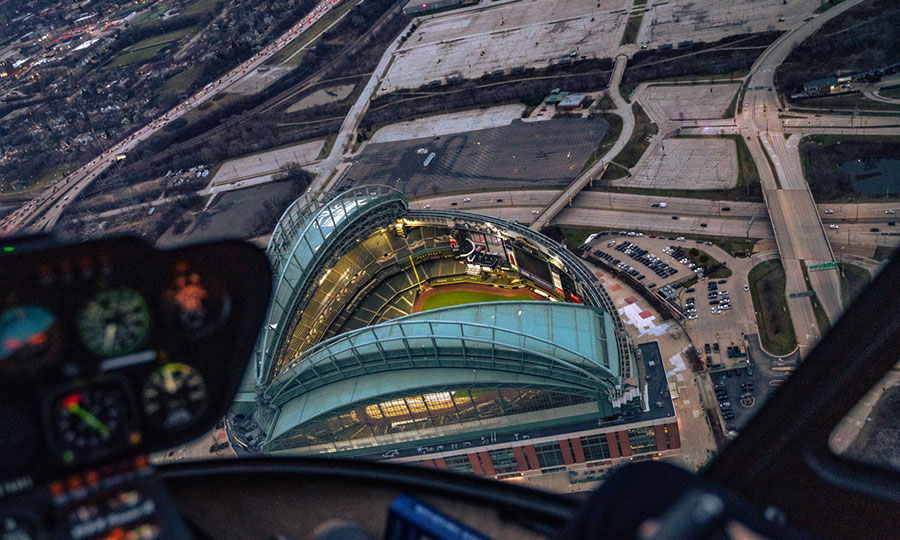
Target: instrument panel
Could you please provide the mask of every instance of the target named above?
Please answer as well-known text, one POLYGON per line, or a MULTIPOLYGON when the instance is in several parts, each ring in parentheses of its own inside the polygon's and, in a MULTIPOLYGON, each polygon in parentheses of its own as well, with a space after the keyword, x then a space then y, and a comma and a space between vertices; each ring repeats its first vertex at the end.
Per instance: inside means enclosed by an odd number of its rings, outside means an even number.
POLYGON ((268 301, 271 277, 267 259, 260 249, 233 241, 160 252, 136 239, 121 238, 50 249, 12 249, 0 258, 0 410, 0 446, 0 480, 25 476, 37 481, 108 460, 160 450, 201 436, 226 413, 242 378, 268 301))

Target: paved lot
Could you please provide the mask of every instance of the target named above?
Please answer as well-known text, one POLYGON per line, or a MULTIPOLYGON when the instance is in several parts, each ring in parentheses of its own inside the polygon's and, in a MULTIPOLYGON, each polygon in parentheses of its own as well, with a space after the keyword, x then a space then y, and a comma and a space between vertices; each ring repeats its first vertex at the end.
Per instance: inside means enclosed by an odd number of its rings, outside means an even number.
POLYGON ((428 137, 434 137, 475 130, 510 125, 515 119, 520 119, 526 108, 525 104, 511 104, 499 106, 437 115, 389 125, 378 130, 370 139, 372 143, 380 143, 428 137))
POLYGON ((671 0, 667 2, 653 2, 655 6, 645 15, 637 43, 642 44, 676 43, 684 40, 705 41, 714 41, 729 35, 759 32, 769 30, 784 30, 792 28, 811 15, 813 10, 821 4, 820 0, 727 0, 711 2, 694 0, 671 0), (780 16, 786 20, 779 21, 780 16))
POLYGON ((657 288, 665 284, 671 283, 695 275, 690 269, 665 253, 663 249, 668 246, 676 245, 686 250, 694 245, 694 242, 681 242, 660 238, 621 236, 616 234, 602 236, 591 244, 591 251, 601 251, 621 260, 621 262, 629 264, 647 277, 641 283, 646 286, 652 283, 656 283, 657 288), (625 241, 630 242, 648 251, 648 255, 655 255, 678 272, 667 278, 658 277, 653 271, 631 257, 615 249, 625 241), (611 241, 616 241, 612 247, 608 245, 611 241))
POLYGON ((735 94, 740 87, 740 83, 728 84, 696 85, 649 85, 641 90, 640 94, 635 96, 651 117, 655 119, 678 120, 709 119, 718 119, 723 118, 735 94))
POLYGON ((620 41, 627 15, 622 0, 523 0, 506 5, 456 14, 442 15, 425 21, 397 52, 390 70, 383 81, 379 93, 390 92, 400 88, 415 87, 456 73, 468 79, 501 69, 506 70, 519 66, 544 66, 568 57, 573 50, 586 57, 611 57, 620 41))
POLYGON ((229 89, 229 93, 236 93, 246 95, 255 94, 285 75, 293 68, 291 67, 261 67, 249 72, 229 89))
POLYGON ((251 178, 267 177, 267 180, 283 166, 288 163, 297 163, 301 165, 307 164, 316 159, 324 144, 324 140, 317 140, 271 151, 231 160, 224 162, 219 168, 209 185, 214 186, 226 184, 240 180, 251 178))
POLYGON ((737 182, 737 154, 735 142, 731 139, 719 138, 671 138, 651 146, 632 171, 633 177, 613 180, 609 183, 615 186, 666 189, 679 189, 696 190, 733 188, 737 182))
POLYGON ((312 107, 342 100, 348 97, 355 86, 354 84, 346 84, 319 89, 311 94, 304 97, 293 104, 285 112, 291 113, 310 108, 312 107))
POLYGON ((559 119, 540 123, 514 122, 508 126, 478 130, 446 136, 373 144, 363 149, 340 184, 340 188, 373 183, 390 185, 413 197, 464 190, 502 189, 516 187, 561 187, 570 183, 577 175, 592 152, 597 148, 607 129, 606 121, 598 119, 559 119), (436 154, 427 166, 423 165, 431 153, 436 154))
MULTIPOLYGON (((209 208, 194 216, 193 223, 181 234, 174 234, 172 227, 158 240, 158 245, 163 247, 225 239, 244 239, 272 211, 265 208, 268 202, 283 200, 292 187, 289 182, 276 182, 220 194, 209 208)), ((280 215, 282 208, 276 211, 280 215)))

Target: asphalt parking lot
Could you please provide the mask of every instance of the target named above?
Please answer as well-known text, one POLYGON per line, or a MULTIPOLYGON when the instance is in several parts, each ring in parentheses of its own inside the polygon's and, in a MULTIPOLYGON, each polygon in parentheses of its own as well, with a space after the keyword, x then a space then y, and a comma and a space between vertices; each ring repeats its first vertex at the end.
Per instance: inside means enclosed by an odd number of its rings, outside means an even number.
POLYGON ((708 373, 715 392, 726 430, 733 431, 739 431, 756 412, 769 394, 769 387, 764 375, 754 367, 735 368, 708 373))
POLYGON ((435 137, 371 144, 362 150, 340 184, 340 190, 357 185, 383 184, 393 187, 412 197, 459 191, 489 190, 522 187, 564 187, 577 177, 586 161, 602 140, 609 126, 602 119, 584 119, 566 118, 536 123, 516 121, 509 125, 435 137))
MULTIPOLYGON (((695 275, 689 267, 663 251, 671 245, 687 246, 692 247, 693 243, 681 242, 674 236, 672 241, 662 237, 654 238, 642 234, 642 236, 623 235, 619 232, 612 232, 598 238, 590 243, 592 251, 597 255, 613 266, 624 263, 632 267, 638 273, 632 277, 638 278, 642 274, 646 278, 638 280, 648 288, 657 288, 695 275), (658 273, 649 265, 654 263, 662 273, 658 273), (655 287, 649 286, 655 283, 655 287)), ((635 231, 628 231, 625 233, 635 233, 635 231)))

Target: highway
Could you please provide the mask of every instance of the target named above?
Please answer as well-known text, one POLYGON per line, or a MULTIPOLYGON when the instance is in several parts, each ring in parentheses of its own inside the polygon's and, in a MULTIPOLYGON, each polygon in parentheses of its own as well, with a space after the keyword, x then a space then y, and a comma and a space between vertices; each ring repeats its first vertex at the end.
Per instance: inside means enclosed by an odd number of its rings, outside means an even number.
MULTIPOLYGON (((759 203, 649 196, 611 192, 583 191, 573 201, 571 206, 563 208, 550 224, 583 227, 595 227, 599 230, 657 231, 670 233, 745 238, 773 239, 774 235, 765 205, 759 203), (653 202, 666 201, 667 208, 652 207, 653 202)), ((819 205, 818 210, 823 214, 827 209, 835 213, 823 216, 829 222, 839 224, 837 230, 828 229, 828 240, 838 249, 854 246, 900 246, 900 226, 886 226, 900 214, 885 214, 885 209, 900 212, 900 203, 864 203, 856 204, 819 205), (870 232, 873 226, 881 229, 881 232, 870 232), (897 236, 889 236, 883 233, 893 233, 897 236)), ((454 209, 527 223, 557 198, 559 192, 552 190, 505 190, 498 191, 424 197, 411 201, 411 207, 418 209, 454 209)))
MULTIPOLYGON (((766 202, 787 279, 786 294, 808 291, 804 270, 804 266, 835 261, 826 233, 802 170, 796 145, 788 146, 778 112, 781 105, 774 89, 774 76, 776 68, 783 63, 792 50, 829 20, 839 15, 863 0, 847 0, 822 14, 815 16, 779 38, 759 57, 752 67, 741 113, 735 119, 742 136, 746 137, 749 149, 760 175, 766 202)), ((842 310, 839 275, 836 271, 808 272, 809 283, 830 320, 835 323, 842 310)), ((804 355, 820 336, 810 298, 789 298, 788 302, 801 354, 804 355)))
POLYGON ((225 90, 284 48, 316 22, 342 0, 322 0, 309 14, 262 50, 183 102, 126 138, 105 150, 102 154, 74 171, 30 202, 0 222, 0 236, 11 236, 27 229, 39 231, 52 229, 67 206, 103 172, 117 162, 116 156, 128 152, 174 120, 186 114, 225 90))

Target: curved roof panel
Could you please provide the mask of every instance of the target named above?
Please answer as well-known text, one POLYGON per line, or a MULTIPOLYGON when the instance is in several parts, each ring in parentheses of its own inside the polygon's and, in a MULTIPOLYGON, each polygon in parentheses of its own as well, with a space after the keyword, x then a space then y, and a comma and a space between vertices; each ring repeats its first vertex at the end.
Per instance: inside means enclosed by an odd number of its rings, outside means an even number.
POLYGON ((295 410, 297 398, 309 403, 305 395, 314 394, 331 397, 296 418, 301 421, 326 412, 328 403, 347 405, 365 396, 390 395, 418 388, 431 387, 438 381, 443 385, 468 381, 446 379, 475 373, 481 382, 496 384, 519 383, 523 377, 576 394, 613 397, 619 392, 621 383, 613 322, 603 310, 584 305, 549 302, 493 302, 458 306, 417 313, 337 336, 310 349, 299 357, 266 388, 266 397, 273 406, 295 410), (373 388, 369 381, 376 379, 381 382, 373 388), (389 372, 397 376, 383 376, 389 372))
POLYGON ((273 267, 274 279, 273 295, 258 345, 257 377, 263 377, 271 370, 274 353, 289 328, 287 323, 294 309, 299 292, 306 288, 308 280, 313 278, 311 271, 318 259, 319 253, 353 223, 368 212, 383 205, 399 203, 407 209, 408 205, 405 195, 392 188, 378 185, 354 187, 339 194, 321 193, 307 194, 299 198, 284 212, 271 236, 267 252, 273 267))

